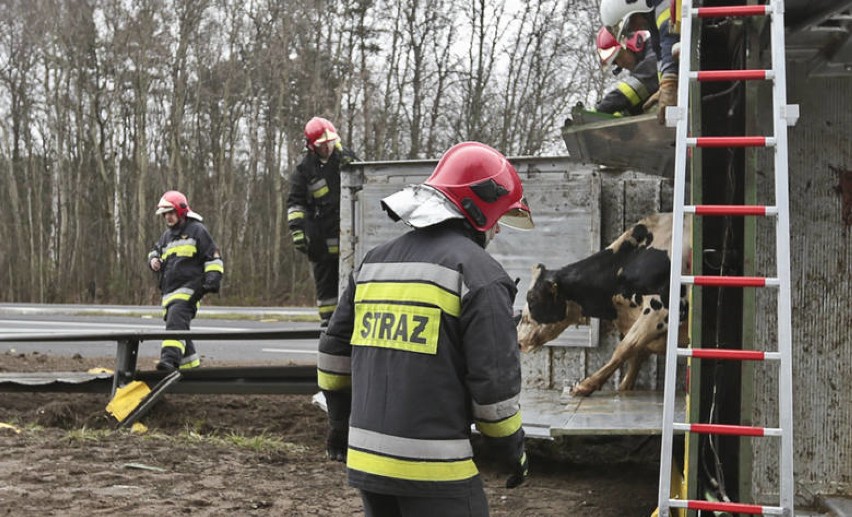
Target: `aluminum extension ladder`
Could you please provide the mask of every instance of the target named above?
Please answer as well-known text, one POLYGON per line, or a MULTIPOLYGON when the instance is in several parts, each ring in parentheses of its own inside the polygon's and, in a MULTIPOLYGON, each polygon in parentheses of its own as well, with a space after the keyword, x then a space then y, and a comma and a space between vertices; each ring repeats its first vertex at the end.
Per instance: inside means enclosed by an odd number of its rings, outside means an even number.
POLYGON ((792 425, 792 378, 790 257, 787 125, 794 125, 798 116, 798 105, 786 105, 786 86, 783 0, 770 0, 768 5, 741 5, 725 7, 692 7, 692 0, 683 0, 681 12, 681 52, 679 68, 678 105, 667 109, 667 124, 676 126, 674 209, 669 304, 670 309, 667 342, 662 443, 658 505, 660 517, 669 517, 674 509, 721 511, 744 514, 793 516, 794 499, 792 425), (673 434, 674 430, 701 434, 780 438, 780 504, 775 506, 740 503, 674 499, 670 491, 672 463, 673 434), (693 359, 772 361, 779 367, 779 428, 772 428, 704 423, 674 423, 677 356, 687 356, 693 359), (710 348, 677 348, 680 285, 723 287, 773 287, 778 289, 777 302, 778 343, 776 352, 710 348), (777 277, 713 276, 682 276, 681 261, 675 259, 676 250, 682 250, 684 212, 699 216, 768 216, 776 218, 776 257, 777 277), (774 147, 775 206, 684 205, 684 197, 688 147, 774 147), (773 136, 688 137, 689 83, 694 80, 707 81, 767 80, 773 83, 773 136), (692 54, 692 18, 746 17, 747 16, 770 16, 772 70, 732 70, 692 71, 690 65, 692 54))

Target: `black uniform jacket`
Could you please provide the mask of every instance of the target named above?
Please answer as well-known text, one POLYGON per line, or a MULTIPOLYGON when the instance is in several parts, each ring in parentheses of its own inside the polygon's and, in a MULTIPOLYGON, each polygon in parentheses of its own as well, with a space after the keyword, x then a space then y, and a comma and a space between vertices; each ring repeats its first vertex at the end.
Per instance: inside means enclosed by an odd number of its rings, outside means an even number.
POLYGON ((352 276, 319 346, 318 381, 327 397, 330 421, 349 421, 348 468, 350 485, 370 491, 394 495, 447 496, 466 493, 470 480, 478 475, 469 438, 472 422, 508 463, 516 462, 524 449, 519 400, 521 377, 518 342, 511 309, 517 288, 498 262, 473 241, 472 234, 457 220, 422 229, 417 229, 371 250, 352 276), (351 392, 351 416, 347 414, 351 392))
POLYGON ((356 159, 352 152, 339 146, 324 165, 315 152, 308 152, 290 176, 290 191, 287 199, 288 225, 291 231, 303 230, 308 239, 309 245, 308 256, 310 260, 319 260, 328 255, 335 255, 339 254, 340 200, 340 168, 356 159))
POLYGON ((204 224, 194 218, 187 218, 184 222, 166 230, 148 255, 149 264, 152 257, 158 257, 163 261, 160 270, 160 288, 163 295, 162 306, 166 307, 175 300, 182 300, 199 299, 202 294, 200 290, 203 284, 213 282, 218 284, 224 272, 223 263, 219 250, 204 224))

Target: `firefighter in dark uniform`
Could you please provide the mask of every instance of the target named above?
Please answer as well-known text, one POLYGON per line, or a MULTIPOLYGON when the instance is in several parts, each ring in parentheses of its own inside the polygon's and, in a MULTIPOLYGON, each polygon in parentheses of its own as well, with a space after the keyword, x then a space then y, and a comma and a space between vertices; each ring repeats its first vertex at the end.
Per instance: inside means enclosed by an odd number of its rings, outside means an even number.
MULTIPOLYGON (((202 221, 202 217, 191 210, 184 194, 177 191, 169 191, 162 195, 155 214, 162 215, 168 227, 148 255, 148 265, 154 271, 159 273, 159 286, 161 290, 166 330, 189 330, 201 299, 207 293, 215 293, 219 291, 224 269, 220 251, 202 221)), ((169 371, 193 368, 200 366, 200 359, 192 340, 163 339, 161 346, 161 356, 156 369, 169 371)))
POLYGON ((602 66, 614 65, 614 73, 618 74, 624 68, 630 74, 618 82, 595 106, 595 111, 623 116, 642 114, 649 106, 648 101, 658 90, 659 84, 656 55, 649 48, 650 31, 638 31, 630 35, 620 44, 606 28, 602 27, 598 33, 596 41, 597 50, 602 66))
POLYGON ((499 263, 484 248, 499 229, 498 220, 523 228, 533 227, 529 210, 522 198, 522 186, 517 172, 503 155, 482 143, 464 142, 449 149, 425 184, 408 187, 384 199, 381 204, 393 220, 402 220, 414 229, 369 251, 350 279, 327 329, 319 341, 318 382, 327 400, 329 424, 326 449, 330 459, 347 462, 349 484, 360 490, 367 516, 488 516, 488 505, 469 441, 472 422, 504 461, 511 474, 505 485, 511 489, 525 481, 528 470, 519 403, 521 380, 519 351, 512 307, 517 288, 499 263))
POLYGON ((291 176, 289 196, 287 200, 288 222, 295 248, 306 254, 311 264, 315 285, 318 310, 322 326, 326 326, 337 305, 339 282, 338 264, 339 260, 340 194, 340 171, 342 167, 356 160, 354 154, 342 146, 336 130, 330 121, 320 117, 314 117, 305 125, 304 132, 308 151, 291 176))
POLYGON ((673 0, 648 0, 640 2, 633 0, 601 0, 600 5, 601 20, 617 41, 622 42, 630 35, 646 29, 650 34, 650 43, 658 62, 659 88, 652 98, 658 105, 657 118, 660 125, 665 124, 666 106, 677 106, 677 98, 680 37, 674 28, 678 13, 672 11, 679 3, 673 0))

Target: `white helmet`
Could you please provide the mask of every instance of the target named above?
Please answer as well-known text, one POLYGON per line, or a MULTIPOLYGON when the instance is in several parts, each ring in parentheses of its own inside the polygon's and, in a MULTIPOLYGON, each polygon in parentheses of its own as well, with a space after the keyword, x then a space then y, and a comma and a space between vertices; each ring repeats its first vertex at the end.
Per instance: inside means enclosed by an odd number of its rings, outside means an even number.
POLYGON ((636 13, 652 11, 657 3, 655 0, 601 0, 600 9, 600 13, 602 22, 616 39, 620 41, 627 26, 627 22, 630 16, 636 13))

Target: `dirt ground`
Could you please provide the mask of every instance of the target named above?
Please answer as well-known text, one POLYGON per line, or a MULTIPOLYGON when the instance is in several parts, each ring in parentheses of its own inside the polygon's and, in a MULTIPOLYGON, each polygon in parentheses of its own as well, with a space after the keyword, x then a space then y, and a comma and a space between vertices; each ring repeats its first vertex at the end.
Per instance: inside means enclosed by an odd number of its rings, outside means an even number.
MULTIPOLYGON (((105 394, 0 393, 0 516, 165 515, 229 516, 244 515, 285 516, 343 516, 363 514, 358 492, 346 485, 344 466, 324 458, 325 414, 304 395, 168 395, 143 419, 147 432, 114 431, 115 420, 105 412, 105 394)), ((477 440, 474 444, 493 516, 592 516, 613 517, 648 516, 656 505, 657 465, 650 461, 585 461, 582 449, 567 455, 557 454, 553 444, 530 439, 531 477, 524 486, 510 491, 502 487, 505 475, 477 440)), ((31 354, 1 353, 0 372, 51 371, 80 371, 113 364, 114 358, 68 358, 31 354)))

